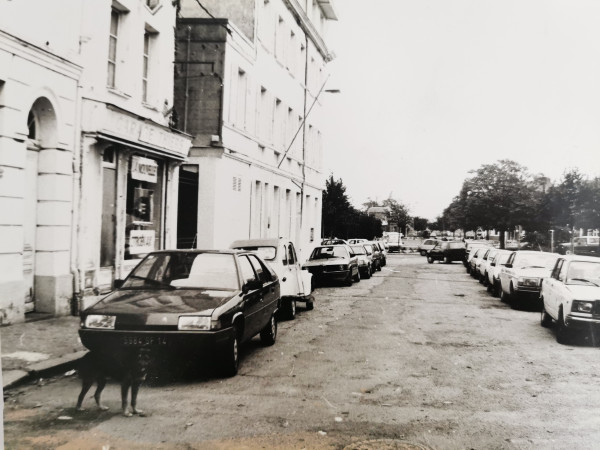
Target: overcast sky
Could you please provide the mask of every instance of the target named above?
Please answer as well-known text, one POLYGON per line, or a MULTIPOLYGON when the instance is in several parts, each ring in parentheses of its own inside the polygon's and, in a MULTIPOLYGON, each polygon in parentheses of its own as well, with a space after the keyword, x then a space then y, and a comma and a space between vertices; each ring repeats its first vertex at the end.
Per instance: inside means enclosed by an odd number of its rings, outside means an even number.
POLYGON ((577 167, 589 177, 600 176, 600 1, 567 0, 337 0, 335 4, 340 21, 331 25, 328 44, 338 57, 328 66, 332 74, 327 87, 341 89, 341 94, 322 94, 330 118, 325 130, 324 171, 343 180, 352 203, 359 208, 368 197, 381 201, 390 195, 409 207, 411 213, 434 220, 458 193, 469 171, 504 158, 512 159, 527 167, 531 173, 542 173, 554 180, 559 180, 566 168, 577 167))

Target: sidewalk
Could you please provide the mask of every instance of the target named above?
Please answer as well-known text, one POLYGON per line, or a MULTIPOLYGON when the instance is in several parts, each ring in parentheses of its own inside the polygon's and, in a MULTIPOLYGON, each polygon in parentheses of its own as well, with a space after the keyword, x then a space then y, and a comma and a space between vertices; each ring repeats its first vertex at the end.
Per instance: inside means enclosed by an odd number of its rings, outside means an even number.
POLYGON ((69 370, 87 351, 80 342, 78 333, 79 325, 79 317, 69 316, 63 316, 43 320, 14 324, 0 328, 0 342, 3 388, 5 389, 29 378, 42 377, 47 373, 57 370, 69 370))

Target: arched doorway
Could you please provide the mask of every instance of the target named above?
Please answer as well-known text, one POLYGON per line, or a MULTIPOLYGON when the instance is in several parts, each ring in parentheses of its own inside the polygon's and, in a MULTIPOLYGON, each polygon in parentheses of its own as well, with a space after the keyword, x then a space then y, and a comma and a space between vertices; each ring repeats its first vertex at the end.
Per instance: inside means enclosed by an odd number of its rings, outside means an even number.
POLYGON ((39 98, 34 103, 27 116, 28 136, 26 150, 24 185, 24 215, 23 234, 24 238, 23 249, 23 276, 25 284, 25 313, 35 311, 36 241, 38 222, 38 202, 39 153, 40 149, 56 146, 57 134, 56 116, 53 106, 47 98, 39 98))

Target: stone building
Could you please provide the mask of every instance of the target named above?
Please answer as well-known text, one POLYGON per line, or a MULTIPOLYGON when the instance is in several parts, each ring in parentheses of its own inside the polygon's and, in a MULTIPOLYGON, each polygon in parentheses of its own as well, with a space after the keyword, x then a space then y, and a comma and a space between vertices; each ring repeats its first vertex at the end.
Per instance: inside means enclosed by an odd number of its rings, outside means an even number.
POLYGON ((172 112, 174 31, 178 3, 170 0, 63 0, 57 1, 0 2, 0 212, 0 322, 9 323, 24 320, 26 311, 58 315, 72 312, 86 293, 92 297, 111 288, 114 279, 126 275, 141 254, 150 250, 174 246, 176 237, 178 166, 186 159, 191 141, 190 137, 169 127, 172 112))
POLYGON ((322 192, 325 184, 322 172, 322 101, 328 86, 326 64, 333 58, 324 40, 329 20, 337 20, 331 1, 322 0, 202 0, 203 9, 195 0, 184 0, 177 28, 175 91, 175 106, 182 130, 195 136, 188 160, 180 169, 178 246, 204 248, 227 247, 234 239, 283 236, 293 239, 302 254, 318 243, 321 232, 322 192))

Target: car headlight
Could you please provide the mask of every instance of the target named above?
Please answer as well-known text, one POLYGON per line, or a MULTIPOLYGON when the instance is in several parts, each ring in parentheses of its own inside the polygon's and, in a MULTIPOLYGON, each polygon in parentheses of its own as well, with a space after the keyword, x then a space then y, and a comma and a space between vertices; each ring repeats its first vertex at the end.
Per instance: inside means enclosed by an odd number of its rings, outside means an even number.
POLYGON ((520 286, 535 287, 539 287, 541 283, 541 279, 539 278, 533 278, 519 277, 518 280, 518 285, 520 286))
POLYGON ((593 308, 594 304, 593 302, 581 301, 574 300, 572 306, 572 311, 577 312, 588 313, 592 313, 593 308))
POLYGON ((86 316, 84 323, 84 328, 103 329, 115 329, 116 316, 110 315, 92 315, 94 314, 86 316))
POLYGON ((218 327, 218 321, 212 321, 210 316, 180 316, 178 322, 178 330, 188 331, 209 330, 213 329, 218 327))

